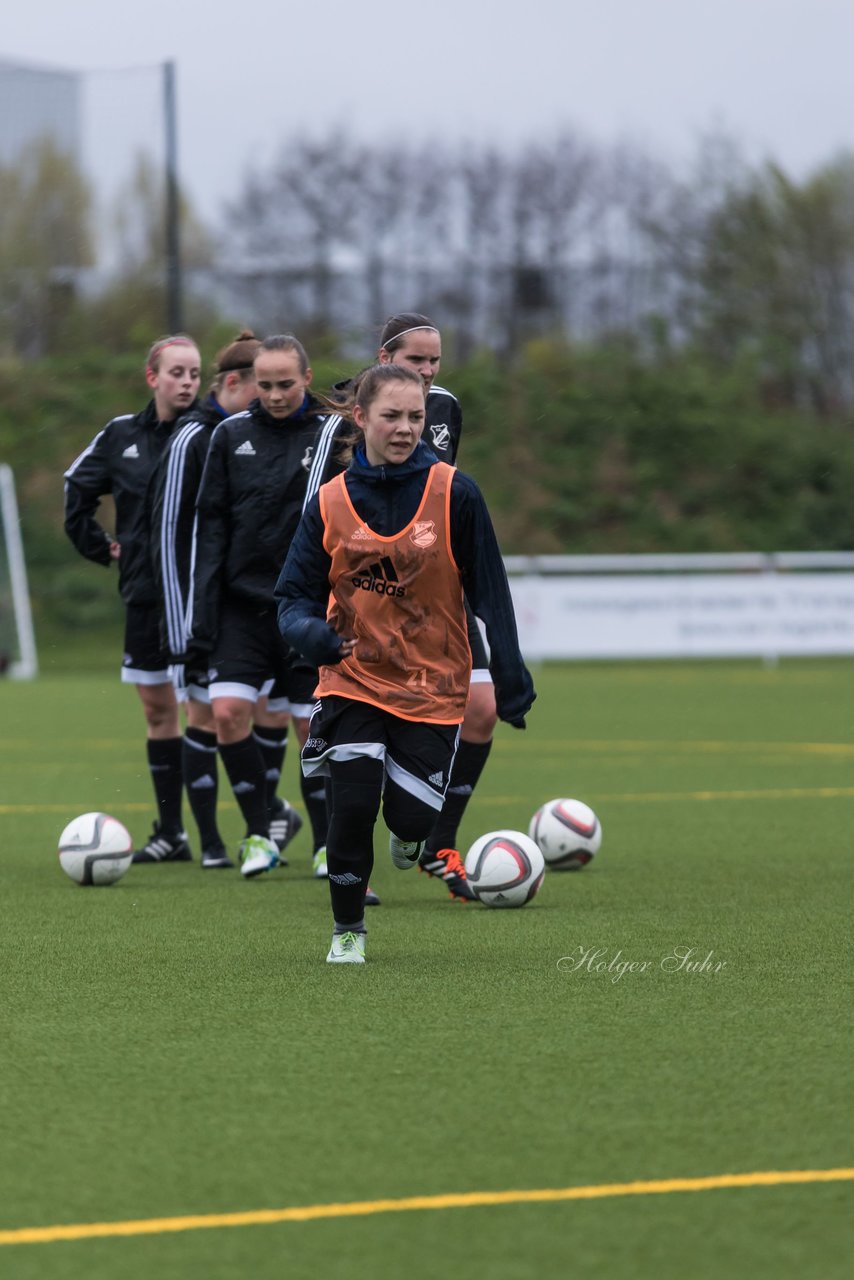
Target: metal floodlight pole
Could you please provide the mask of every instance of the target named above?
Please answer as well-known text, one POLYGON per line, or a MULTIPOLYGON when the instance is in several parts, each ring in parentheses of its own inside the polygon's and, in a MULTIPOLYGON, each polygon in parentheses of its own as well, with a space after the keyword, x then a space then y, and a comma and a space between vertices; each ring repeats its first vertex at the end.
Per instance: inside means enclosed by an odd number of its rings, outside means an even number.
POLYGON ((174 60, 163 63, 163 79, 166 165, 166 264, 167 328, 170 333, 180 332, 183 327, 183 308, 180 241, 180 216, 177 159, 176 82, 176 72, 174 60))

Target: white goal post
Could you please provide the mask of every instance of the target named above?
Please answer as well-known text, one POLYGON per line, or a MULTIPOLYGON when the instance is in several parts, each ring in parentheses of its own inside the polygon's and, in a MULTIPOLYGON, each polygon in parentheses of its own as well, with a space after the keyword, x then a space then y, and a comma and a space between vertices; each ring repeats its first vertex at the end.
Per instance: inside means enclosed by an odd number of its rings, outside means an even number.
POLYGON ((0 646, 10 650, 2 655, 8 662, 6 674, 13 679, 33 679, 37 674, 38 668, 30 603, 13 472, 9 465, 0 463, 0 516, 2 520, 2 543, 0 547, 0 646))

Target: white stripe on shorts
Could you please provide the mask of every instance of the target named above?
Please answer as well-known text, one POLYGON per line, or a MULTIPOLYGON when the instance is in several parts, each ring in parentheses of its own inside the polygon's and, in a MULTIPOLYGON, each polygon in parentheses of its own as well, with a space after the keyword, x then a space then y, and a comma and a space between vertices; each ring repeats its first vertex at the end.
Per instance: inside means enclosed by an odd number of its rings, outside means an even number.
POLYGON ((405 770, 387 755, 386 760, 386 773, 400 788, 431 808, 438 811, 442 809, 444 802, 444 791, 440 794, 426 782, 405 770))
POLYGON ((172 683, 168 669, 157 671, 147 671, 130 667, 121 667, 121 682, 130 684, 151 686, 172 683))
POLYGON ((314 775, 329 776, 329 761, 344 762, 364 758, 372 758, 381 761, 385 760, 386 747, 383 743, 373 742, 357 742, 331 745, 319 755, 308 757, 301 755, 302 772, 304 776, 309 777, 314 775))
POLYGON ((211 699, 228 697, 248 701, 254 704, 260 695, 258 689, 251 685, 234 682, 211 682, 209 686, 209 693, 211 699))

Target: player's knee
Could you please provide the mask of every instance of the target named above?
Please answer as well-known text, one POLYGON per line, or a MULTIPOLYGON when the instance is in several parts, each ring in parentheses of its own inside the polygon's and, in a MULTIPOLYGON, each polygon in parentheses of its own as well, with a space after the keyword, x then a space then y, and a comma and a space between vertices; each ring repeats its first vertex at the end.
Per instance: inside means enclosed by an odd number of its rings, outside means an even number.
POLYGON ((251 726, 252 704, 248 701, 230 698, 212 699, 213 713, 217 736, 221 742, 232 743, 241 741, 249 735, 251 726))
POLYGON ((140 695, 147 728, 151 736, 160 738, 180 736, 180 719, 178 705, 171 685, 140 687, 140 695))
POLYGON ((493 735, 497 721, 497 713, 494 688, 491 683, 472 684, 461 733, 462 738, 467 741, 478 742, 488 742, 493 735))
POLYGON ((187 726, 210 732, 215 731, 215 725, 213 712, 209 703, 200 702, 191 697, 187 700, 186 707, 187 726))
POLYGON ((279 730, 288 729, 291 718, 290 713, 286 711, 277 712, 266 709, 261 713, 256 709, 254 720, 259 727, 271 728, 279 730))
POLYGON ((363 784, 337 784, 333 791, 333 803, 336 814, 340 814, 347 820, 363 822, 367 817, 373 823, 378 815, 379 805, 379 790, 363 784))
POLYGON ((433 827, 437 811, 397 788, 387 787, 383 803, 383 818, 389 830, 404 841, 418 841, 426 839, 433 827))
POLYGON ((177 710, 166 708, 146 707, 144 712, 146 723, 150 736, 157 738, 181 737, 180 720, 177 710))

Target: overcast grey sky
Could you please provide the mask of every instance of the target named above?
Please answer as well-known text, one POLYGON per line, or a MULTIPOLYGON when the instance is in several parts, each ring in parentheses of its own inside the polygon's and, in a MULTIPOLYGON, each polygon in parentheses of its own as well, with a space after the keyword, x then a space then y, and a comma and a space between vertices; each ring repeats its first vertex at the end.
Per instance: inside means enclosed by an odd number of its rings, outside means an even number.
POLYGON ((0 34, 0 57, 97 74, 86 77, 87 150, 100 167, 160 130, 157 76, 153 73, 115 74, 119 69, 177 61, 180 176, 198 205, 212 213, 251 161, 265 161, 279 143, 298 131, 321 134, 338 125, 363 138, 520 141, 569 127, 597 142, 635 141, 667 159, 689 156, 700 134, 721 129, 739 141, 750 161, 772 155, 797 178, 854 143, 854 0, 519 0, 381 0, 305 0, 289 6, 278 0, 193 0, 42 0, 5 6, 0 34))

